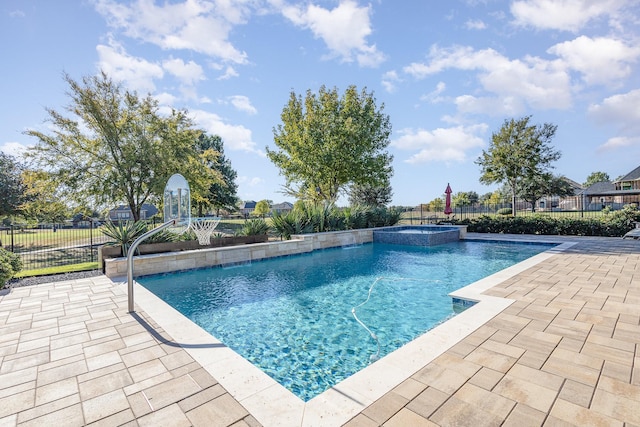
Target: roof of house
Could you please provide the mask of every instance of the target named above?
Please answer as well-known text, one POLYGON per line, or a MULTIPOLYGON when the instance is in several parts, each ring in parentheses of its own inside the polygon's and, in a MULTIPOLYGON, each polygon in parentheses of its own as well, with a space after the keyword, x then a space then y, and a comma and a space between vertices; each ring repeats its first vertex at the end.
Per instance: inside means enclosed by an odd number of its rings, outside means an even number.
POLYGON ((255 209, 256 205, 256 202, 254 201, 247 201, 243 202, 240 208, 243 209, 255 209))
POLYGON ((272 205, 272 209, 291 209, 293 208, 293 204, 285 201, 285 202, 280 203, 272 205))
POLYGON ((618 180, 614 181, 617 182, 628 181, 632 181, 640 179, 640 166, 639 166, 618 180))
MULTIPOLYGON (((152 204, 144 203, 141 208, 141 211, 146 211, 148 216, 152 216, 158 213, 158 209, 153 205, 152 204)), ((126 211, 130 212, 130 209, 128 205, 122 204, 110 210, 110 212, 117 211, 126 211)))
POLYGON ((596 194, 600 194, 615 191, 615 187, 613 183, 609 181, 604 181, 600 182, 596 182, 584 190, 583 194, 587 195, 596 194))

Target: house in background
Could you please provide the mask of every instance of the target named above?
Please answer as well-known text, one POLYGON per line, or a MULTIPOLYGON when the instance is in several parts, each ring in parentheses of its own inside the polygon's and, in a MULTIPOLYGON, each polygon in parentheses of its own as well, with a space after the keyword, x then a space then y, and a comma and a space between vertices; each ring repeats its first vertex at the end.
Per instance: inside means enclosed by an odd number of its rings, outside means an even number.
POLYGON ((256 201, 246 201, 242 202, 239 208, 240 213, 246 218, 251 215, 251 214, 255 209, 256 205, 256 201))
POLYGON ((272 213, 285 214, 291 212, 293 209, 293 204, 289 203, 291 202, 284 202, 272 205, 271 208, 272 213))
POLYGON ((579 209, 575 201, 575 197, 584 191, 584 187, 579 183, 566 177, 562 177, 563 180, 568 183, 573 190, 573 194, 570 196, 560 197, 555 195, 542 199, 537 202, 537 209, 542 211, 559 209, 564 210, 570 210, 579 209))
POLYGON ((607 206, 613 209, 620 209, 625 205, 634 203, 640 205, 640 166, 613 182, 609 181, 595 183, 581 193, 581 200, 585 210, 600 210, 607 206))
MULTIPOLYGON (((114 221, 124 221, 133 220, 133 215, 131 209, 126 205, 120 205, 115 208, 110 210, 108 214, 109 220, 114 221)), ((142 205, 140 213, 140 219, 144 220, 152 217, 158 213, 158 209, 153 205, 146 203, 142 205)))

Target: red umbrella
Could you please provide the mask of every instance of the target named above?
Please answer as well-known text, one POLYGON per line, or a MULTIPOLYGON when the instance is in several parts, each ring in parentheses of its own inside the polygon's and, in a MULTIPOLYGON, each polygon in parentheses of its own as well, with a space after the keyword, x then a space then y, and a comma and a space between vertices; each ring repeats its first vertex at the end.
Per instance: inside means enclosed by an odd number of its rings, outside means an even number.
POLYGON ((449 215, 453 212, 451 206, 451 195, 452 191, 450 186, 448 182, 448 184, 446 190, 445 189, 446 199, 444 213, 445 215, 449 215))

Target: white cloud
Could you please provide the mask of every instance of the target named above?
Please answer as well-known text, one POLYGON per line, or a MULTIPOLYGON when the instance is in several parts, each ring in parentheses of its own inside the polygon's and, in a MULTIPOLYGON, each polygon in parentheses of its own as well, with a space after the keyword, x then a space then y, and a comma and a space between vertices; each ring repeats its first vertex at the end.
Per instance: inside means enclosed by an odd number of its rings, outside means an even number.
POLYGON ((521 98, 512 96, 494 97, 477 97, 470 95, 464 95, 454 98, 459 112, 470 114, 484 114, 492 116, 496 116, 515 115, 523 113, 526 109, 524 103, 521 98))
POLYGON ((470 30, 483 30, 487 28, 486 24, 481 20, 469 20, 465 22, 465 27, 470 30))
POLYGON ((17 9, 10 12, 9 11, 9 16, 12 18, 22 18, 26 16, 25 12, 22 10, 17 9))
POLYGON ((360 7, 355 1, 345 0, 332 10, 325 9, 310 3, 305 7, 296 5, 292 5, 282 8, 282 14, 297 26, 310 29, 315 37, 323 40, 331 52, 330 57, 338 57, 347 62, 351 62, 355 59, 361 67, 376 67, 385 60, 384 54, 377 50, 376 46, 367 44, 366 38, 371 35, 372 31, 370 19, 370 6, 360 7))
POLYGON ((225 70, 224 74, 223 74, 216 79, 219 80, 225 80, 229 79, 233 77, 238 77, 239 75, 236 70, 232 67, 228 66, 225 70))
POLYGON ((101 70, 105 71, 109 76, 117 81, 125 82, 129 88, 142 92, 153 92, 155 89, 154 79, 159 79, 163 77, 164 73, 160 65, 141 58, 136 58, 128 54, 121 45, 110 39, 109 45, 98 45, 96 49, 99 57, 98 66, 101 70))
POLYGON ((556 44, 546 51, 561 57, 568 67, 581 73, 586 84, 612 84, 619 85, 620 80, 628 76, 632 70, 630 64, 636 61, 640 55, 640 47, 630 46, 619 40, 601 37, 597 38, 591 38, 583 35, 573 40, 556 44))
POLYGON ((613 150, 617 150, 617 149, 636 145, 640 145, 640 138, 636 137, 612 137, 603 144, 597 148, 601 151, 613 150))
POLYGON ((27 146, 17 142, 6 142, 0 146, 0 151, 17 158, 21 158, 27 149, 27 146))
POLYGON ((205 80, 205 76, 202 67, 193 61, 186 63, 181 59, 171 58, 173 59, 164 60, 162 65, 165 70, 179 79, 182 84, 191 86, 202 80, 205 80))
POLYGON ((229 102, 237 109, 252 115, 257 113, 257 109, 252 105, 250 99, 246 96, 238 95, 228 97, 229 102))
POLYGON ((252 134, 251 130, 241 125, 232 125, 227 123, 220 117, 216 114, 200 110, 191 110, 190 113, 196 123, 204 129, 208 133, 218 135, 223 139, 226 149, 256 153, 261 156, 267 156, 264 152, 256 148, 256 143, 252 141, 252 134))
POLYGON ((506 105, 520 106, 524 102, 531 108, 543 109, 568 109, 572 104, 570 77, 563 64, 560 60, 550 61, 536 57, 528 56, 521 59, 512 60, 491 49, 475 50, 471 47, 455 46, 448 48, 433 46, 430 51, 428 63, 413 63, 403 69, 407 73, 419 79, 442 72, 447 69, 457 69, 465 71, 477 71, 482 88, 490 94, 489 98, 497 97, 503 99, 509 100, 506 105))
POLYGON ((405 161, 414 164, 424 163, 432 161, 453 162, 464 162, 467 158, 466 152, 484 146, 484 140, 477 135, 486 132, 487 128, 487 124, 477 124, 470 126, 460 126, 448 128, 438 128, 432 131, 421 129, 404 129, 400 131, 401 136, 397 139, 393 140, 390 145, 400 150, 418 151, 405 161))
POLYGON ((113 28, 121 30, 129 37, 154 44, 164 49, 183 49, 198 52, 230 62, 242 64, 247 62, 246 53, 238 50, 227 40, 232 27, 245 23, 249 12, 249 3, 225 1, 210 2, 203 0, 188 0, 178 3, 163 2, 160 6, 152 0, 140 0, 130 3, 122 4, 114 0, 95 0, 96 10, 106 18, 109 25, 113 28))
POLYGON ((625 0, 521 0, 511 3, 510 10, 514 17, 516 25, 548 30, 558 30, 574 32, 578 31, 591 21, 603 16, 614 16, 625 4, 625 0))
POLYGON ((265 180, 259 177, 258 177, 239 176, 237 180, 238 184, 247 185, 245 186, 251 187, 255 187, 265 183, 265 180))
POLYGON ((386 91, 390 93, 395 92, 396 88, 396 83, 401 81, 398 74, 394 69, 383 74, 382 79, 382 84, 386 91))
POLYGON ((598 148, 602 149, 613 149, 640 143, 639 133, 640 135, 640 110, 637 105, 640 105, 640 88, 626 93, 614 95, 603 100, 601 104, 595 104, 590 106, 588 110, 588 115, 599 124, 611 126, 617 129, 618 135, 610 139, 598 148))
POLYGON ((420 97, 420 99, 424 101, 428 101, 432 103, 437 103, 442 101, 444 99, 440 96, 446 89, 446 83, 445 83, 441 81, 436 85, 436 88, 431 92, 427 94, 420 97))
POLYGON ((640 88, 627 93, 614 95, 603 100, 601 104, 595 104, 590 106, 588 110, 589 115, 600 124, 612 125, 620 129, 624 132, 632 132, 636 133, 640 132, 640 108, 637 107, 640 105, 640 88))

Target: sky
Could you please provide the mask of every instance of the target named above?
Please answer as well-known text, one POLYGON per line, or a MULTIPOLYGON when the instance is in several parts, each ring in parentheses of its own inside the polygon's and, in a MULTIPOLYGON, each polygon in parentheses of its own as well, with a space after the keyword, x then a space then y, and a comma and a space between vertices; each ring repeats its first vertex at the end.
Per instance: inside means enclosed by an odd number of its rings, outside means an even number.
POLYGON ((451 0, 447 1, 401 0, 129 0, 1 0, 0 5, 0 55, 2 66, 0 85, 0 151, 17 156, 37 141, 23 133, 29 128, 49 132, 46 107, 61 111, 70 103, 64 72, 77 81, 102 70, 129 89, 156 97, 164 110, 171 108, 187 109, 199 128, 223 138, 225 154, 238 174, 238 196, 243 200, 295 201, 281 192, 286 180, 266 156, 266 146, 274 150, 273 133, 291 93, 317 92, 322 85, 343 92, 350 84, 374 94, 377 105, 390 117, 392 132, 387 150, 393 156, 392 205, 414 206, 442 196, 448 182, 454 192, 475 191, 481 195, 498 188, 479 183, 480 168, 475 162, 505 120, 530 116, 533 124, 553 123, 558 127, 552 146, 563 154, 553 171, 581 183, 594 171, 603 171, 615 179, 640 165, 640 0, 451 0))

